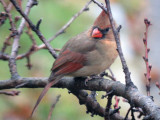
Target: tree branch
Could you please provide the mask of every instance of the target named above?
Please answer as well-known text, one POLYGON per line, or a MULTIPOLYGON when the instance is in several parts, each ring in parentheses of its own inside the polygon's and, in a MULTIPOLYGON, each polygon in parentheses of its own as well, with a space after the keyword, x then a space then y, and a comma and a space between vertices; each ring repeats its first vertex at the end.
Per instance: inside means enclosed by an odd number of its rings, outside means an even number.
MULTIPOLYGON (((109 109, 109 112, 105 112, 105 109, 104 108, 100 106, 100 104, 96 101, 89 95, 88 94, 86 91, 82 90, 69 89, 79 100, 80 105, 84 105, 82 104, 86 105, 87 111, 88 114, 90 111, 91 115, 91 116, 98 115, 102 117, 106 116, 107 115, 108 115, 114 111, 111 109, 109 109)), ((113 120, 121 120, 125 119, 118 114, 119 113, 114 113, 116 114, 110 115, 110 118, 113 120)))
POLYGON ((48 117, 48 119, 46 120, 51 120, 52 114, 53 111, 55 107, 61 96, 62 95, 58 95, 56 98, 56 102, 55 100, 54 102, 51 106, 50 111, 48 117))
MULTIPOLYGON (((126 92, 126 86, 123 84, 117 81, 113 81, 101 78, 102 79, 96 79, 88 81, 87 86, 83 83, 85 83, 84 80, 81 79, 77 80, 72 79, 74 78, 67 77, 65 77, 59 81, 54 87, 62 88, 73 89, 75 88, 80 90, 81 89, 89 90, 94 91, 104 91, 109 92, 113 90, 113 94, 119 96, 121 96, 128 100, 134 107, 139 107, 143 109, 144 113, 146 113, 146 115, 150 115, 153 119, 157 120, 160 119, 160 107, 155 104, 150 97, 148 97, 142 94, 135 88, 130 89, 130 91, 126 92)), ((20 79, 12 80, 4 80, 0 81, 0 89, 7 89, 16 88, 19 84, 19 88, 43 88, 47 83, 47 79, 49 78, 18 78, 20 79)))
POLYGON ((123 68, 125 75, 126 84, 127 88, 128 86, 132 86, 133 88, 134 85, 130 77, 130 74, 132 73, 130 73, 125 59, 121 48, 119 36, 119 30, 117 30, 113 19, 111 11, 110 4, 109 0, 105 0, 107 8, 106 14, 110 15, 109 16, 110 21, 111 25, 114 35, 117 45, 117 50, 119 54, 119 58, 120 57, 123 68))
POLYGON ((151 24, 151 22, 147 19, 144 20, 144 21, 146 28, 146 30, 144 34, 145 38, 144 36, 143 40, 145 48, 145 56, 143 58, 146 65, 146 73, 144 74, 147 82, 146 87, 147 95, 150 96, 150 86, 151 76, 151 72, 150 74, 152 66, 150 64, 149 66, 149 61, 148 54, 150 50, 147 45, 148 45, 148 30, 151 24))
POLYGON ((109 0, 105 0, 107 8, 107 9, 101 4, 95 0, 91 0, 95 3, 102 9, 106 12, 107 15, 108 13, 110 21, 113 32, 117 45, 117 50, 119 54, 119 58, 120 57, 123 68, 123 70, 125 74, 125 78, 127 87, 135 87, 130 77, 130 74, 132 73, 130 73, 124 57, 121 47, 120 43, 119 34, 119 29, 116 29, 114 21, 112 15, 111 11, 110 4, 109 0))
POLYGON ((1 94, 12 96, 18 96, 20 92, 21 91, 0 91, 0 95, 1 94))
MULTIPOLYGON (((77 13, 63 26, 56 34, 47 40, 49 42, 50 42, 60 35, 65 32, 65 31, 71 24, 71 22, 72 24, 74 20, 81 15, 81 14, 89 9, 88 7, 91 3, 93 1, 90 0, 90 1, 86 3, 84 7, 77 13)), ((39 45, 39 48, 43 48, 46 47, 45 44, 41 44, 43 45, 39 45)))
POLYGON ((39 38, 46 46, 51 54, 54 58, 57 58, 57 54, 56 53, 52 47, 47 41, 40 31, 36 28, 36 27, 28 17, 26 14, 25 16, 25 14, 17 4, 15 0, 10 0, 16 9, 26 21, 29 25, 32 30, 36 33, 39 38))

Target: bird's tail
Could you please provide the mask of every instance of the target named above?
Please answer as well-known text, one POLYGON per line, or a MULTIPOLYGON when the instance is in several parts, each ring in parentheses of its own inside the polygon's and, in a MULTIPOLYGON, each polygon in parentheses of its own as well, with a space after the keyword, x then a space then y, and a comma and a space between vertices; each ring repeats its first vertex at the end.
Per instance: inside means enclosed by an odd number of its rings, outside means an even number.
POLYGON ((30 116, 31 119, 32 117, 34 112, 41 101, 44 96, 47 92, 51 86, 55 85, 61 78, 61 77, 54 78, 52 76, 52 72, 51 75, 49 78, 49 82, 45 87, 41 93, 34 107, 30 116), (51 80, 52 77, 54 79, 51 80))

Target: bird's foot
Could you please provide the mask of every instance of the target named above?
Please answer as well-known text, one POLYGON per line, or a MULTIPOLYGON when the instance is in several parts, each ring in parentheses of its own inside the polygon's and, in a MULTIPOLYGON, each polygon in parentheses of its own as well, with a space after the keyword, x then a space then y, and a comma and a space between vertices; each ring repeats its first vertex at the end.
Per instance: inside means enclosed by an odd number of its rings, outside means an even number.
POLYGON ((88 76, 85 80, 85 86, 89 86, 87 84, 89 80, 101 78, 97 75, 90 75, 92 76, 88 76))
POLYGON ((90 78, 90 80, 95 79, 99 79, 101 77, 97 75, 91 75, 90 78))
POLYGON ((108 76, 108 72, 107 74, 105 71, 101 73, 100 76, 101 77, 103 78, 104 76, 108 76))

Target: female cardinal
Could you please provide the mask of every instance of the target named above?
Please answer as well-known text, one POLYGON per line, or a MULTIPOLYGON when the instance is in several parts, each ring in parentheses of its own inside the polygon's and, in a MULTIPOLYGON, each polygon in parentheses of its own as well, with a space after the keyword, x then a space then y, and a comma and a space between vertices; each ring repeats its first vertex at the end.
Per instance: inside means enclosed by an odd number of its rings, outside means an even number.
POLYGON ((52 72, 49 78, 48 83, 45 87, 38 99, 32 112, 31 116, 40 102, 43 97, 51 86, 57 83, 62 77, 67 75, 75 77, 79 77, 95 75, 100 73, 104 71, 108 68, 109 68, 116 58, 118 54, 116 50, 116 44, 113 33, 110 23, 108 15, 103 10, 96 20, 93 25, 90 29, 84 32, 69 40, 64 46, 60 52, 59 56, 55 61, 51 70, 52 72))

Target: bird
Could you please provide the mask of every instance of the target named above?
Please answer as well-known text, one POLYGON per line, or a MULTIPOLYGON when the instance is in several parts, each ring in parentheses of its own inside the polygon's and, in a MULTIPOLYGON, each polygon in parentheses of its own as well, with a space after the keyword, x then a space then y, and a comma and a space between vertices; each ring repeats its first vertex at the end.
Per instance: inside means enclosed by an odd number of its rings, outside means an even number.
MULTIPOLYGON (((65 76, 82 77, 90 76, 99 74, 103 72, 110 67, 113 62, 114 62, 118 55, 116 43, 109 19, 109 15, 103 10, 102 11, 96 19, 91 27, 87 30, 70 39, 63 47, 60 52, 58 57, 53 64, 51 71, 51 73, 47 84, 41 93, 32 111, 31 116, 32 116, 35 110, 39 104, 43 97, 47 92, 51 86, 55 85, 61 78, 65 76)), ((114 22, 115 26, 117 26, 115 20, 114 22)))

